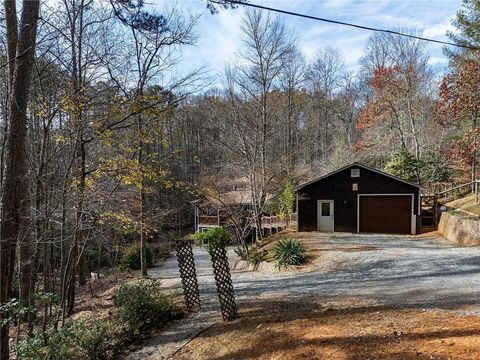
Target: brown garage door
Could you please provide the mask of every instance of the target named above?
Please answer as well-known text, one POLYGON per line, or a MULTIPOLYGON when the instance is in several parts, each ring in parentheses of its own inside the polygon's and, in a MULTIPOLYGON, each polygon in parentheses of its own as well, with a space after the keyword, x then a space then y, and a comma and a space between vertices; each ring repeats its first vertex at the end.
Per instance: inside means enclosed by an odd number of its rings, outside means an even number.
POLYGON ((359 196, 360 203, 359 208, 360 213, 359 220, 360 226, 359 228, 360 232, 373 233, 411 234, 411 228, 412 200, 411 196, 359 196))

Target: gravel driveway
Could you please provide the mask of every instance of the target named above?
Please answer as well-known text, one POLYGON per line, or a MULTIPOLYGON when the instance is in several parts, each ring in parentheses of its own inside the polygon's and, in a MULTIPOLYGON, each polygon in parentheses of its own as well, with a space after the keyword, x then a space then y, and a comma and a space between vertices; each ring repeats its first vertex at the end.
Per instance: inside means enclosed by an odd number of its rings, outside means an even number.
MULTIPOLYGON (((458 309, 475 313, 480 311, 480 247, 463 247, 450 244, 440 237, 428 236, 365 235, 337 233, 333 234, 311 233, 298 233, 298 237, 309 247, 316 250, 318 257, 308 266, 294 272, 271 272, 233 271, 232 276, 238 306, 242 308, 242 302, 262 301, 269 298, 296 299, 304 297, 315 297, 327 306, 347 306, 354 303, 385 306, 458 309)), ((203 249, 195 248, 198 278, 203 304, 203 311, 177 323, 167 331, 173 337, 165 339, 165 334, 153 340, 139 353, 140 357, 133 356, 129 359, 160 359, 170 357, 173 352, 195 334, 219 320, 219 312, 209 258, 203 249)), ((165 289, 178 289, 180 285, 177 273, 175 257, 171 257, 162 267, 150 270, 151 277, 162 278, 165 289)), ((231 248, 228 255, 233 258, 234 254, 231 248)))

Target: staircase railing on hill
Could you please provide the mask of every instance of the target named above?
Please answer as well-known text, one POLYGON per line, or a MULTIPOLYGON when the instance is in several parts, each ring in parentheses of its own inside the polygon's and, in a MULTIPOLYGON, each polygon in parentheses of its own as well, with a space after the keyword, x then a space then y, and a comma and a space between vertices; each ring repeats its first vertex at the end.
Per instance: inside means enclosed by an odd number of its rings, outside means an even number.
POLYGON ((480 180, 474 180, 467 183, 457 185, 431 195, 422 195, 420 203, 420 230, 422 233, 432 231, 437 229, 438 223, 441 213, 439 210, 445 203, 459 199, 471 193, 475 194, 475 203, 479 204, 479 186, 480 180))
POLYGON ((462 184, 436 193, 437 199, 443 199, 444 202, 453 201, 468 194, 470 192, 475 193, 475 202, 478 203, 479 201, 479 186, 480 180, 474 180, 467 183, 462 184), (454 192, 456 192, 457 198, 449 198, 447 195, 454 192), (462 189, 470 189, 466 192, 459 191, 462 189))

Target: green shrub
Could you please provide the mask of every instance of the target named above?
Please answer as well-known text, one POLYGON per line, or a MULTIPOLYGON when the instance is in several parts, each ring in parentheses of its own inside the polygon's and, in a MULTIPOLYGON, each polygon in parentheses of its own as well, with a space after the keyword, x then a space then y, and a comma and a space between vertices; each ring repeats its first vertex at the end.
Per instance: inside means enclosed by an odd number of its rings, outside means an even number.
POLYGON ((256 248, 252 248, 249 253, 248 259, 251 263, 258 264, 263 261, 265 260, 265 255, 266 255, 264 251, 256 248))
POLYGON ((34 312, 34 309, 31 307, 27 307, 22 305, 17 298, 13 298, 5 303, 0 305, 0 312, 5 322, 12 322, 25 317, 29 312, 34 312))
POLYGON ((279 266, 295 265, 299 265, 305 262, 307 258, 306 255, 306 251, 303 245, 297 240, 293 238, 286 238, 279 240, 272 250, 273 256, 279 266))
POLYGON ((47 358, 46 354, 48 353, 48 349, 44 345, 43 338, 39 335, 32 337, 27 337, 16 345, 14 353, 16 359, 29 360, 43 360, 47 358))
POLYGON ((43 336, 39 334, 33 337, 28 337, 18 343, 15 347, 15 359, 30 360, 110 360, 118 358, 126 343, 132 340, 143 330, 161 327, 167 322, 181 317, 182 313, 179 307, 172 301, 171 297, 166 296, 160 292, 159 282, 154 280, 149 281, 146 280, 120 286, 114 303, 118 306, 118 313, 107 319, 75 320, 69 322, 57 330, 50 327, 46 334, 47 344, 45 346, 43 336))
POLYGON ((107 320, 100 321, 74 321, 72 331, 78 344, 83 351, 87 359, 105 359, 109 358, 108 354, 111 349, 110 341, 111 341, 114 334, 110 330, 111 326, 107 320))
POLYGON ((271 214, 276 214, 280 216, 280 217, 284 217, 285 215, 293 213, 295 205, 295 187, 294 183, 289 179, 284 185, 280 192, 271 199, 267 204, 266 211, 271 214))
MULTIPOLYGON (((132 270, 136 270, 140 269, 141 265, 140 252, 140 245, 137 243, 135 243, 126 248, 120 262, 120 266, 122 270, 128 269, 132 270)), ((155 258, 153 249, 149 246, 145 247, 147 267, 153 267, 154 265, 155 258)))
POLYGON ((48 352, 49 358, 56 359, 80 359, 81 357, 85 357, 85 354, 75 340, 75 322, 71 322, 62 327, 57 330, 53 330, 48 334, 49 339, 48 344, 48 352))
POLYGON ((234 250, 237 256, 241 258, 243 260, 248 260, 248 253, 244 246, 237 246, 234 250))
POLYGON ((27 337, 16 346, 15 353, 17 359, 32 360, 54 359, 77 360, 105 360, 114 358, 114 347, 111 342, 118 337, 111 329, 110 322, 106 320, 75 320, 56 330, 52 328, 47 332, 46 336, 48 341, 45 347, 43 336, 39 334, 33 337, 27 337))
POLYGON ((235 253, 243 260, 245 260, 255 264, 257 264, 265 260, 266 254, 264 250, 257 249, 256 247, 250 247, 247 253, 247 250, 243 247, 238 246, 240 247, 235 248, 235 253))
POLYGON ((182 311, 173 301, 171 297, 166 295, 161 292, 159 281, 153 280, 142 280, 137 283, 132 283, 121 285, 115 297, 115 305, 118 306, 118 314, 119 320, 127 324, 134 333, 144 330, 161 327, 169 321, 182 317, 182 311))
POLYGON ((195 233, 189 237, 198 245, 207 244, 209 249, 213 249, 219 245, 226 245, 231 242, 231 237, 230 233, 226 231, 223 227, 216 227, 210 229, 206 231, 195 233))
POLYGON ((68 323, 57 331, 53 330, 49 333, 48 350, 49 358, 54 359, 75 359, 104 360, 113 358, 113 351, 114 347, 112 343, 117 338, 117 334, 111 330, 111 325, 109 320, 76 320, 68 323))

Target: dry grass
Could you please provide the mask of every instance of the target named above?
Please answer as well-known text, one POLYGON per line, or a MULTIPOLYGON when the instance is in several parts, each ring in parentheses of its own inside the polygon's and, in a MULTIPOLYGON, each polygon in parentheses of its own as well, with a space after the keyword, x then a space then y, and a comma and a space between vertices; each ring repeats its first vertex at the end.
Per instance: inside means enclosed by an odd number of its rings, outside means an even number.
POLYGON ((474 214, 478 216, 480 216, 480 204, 470 204, 462 207, 461 209, 468 212, 469 213, 474 214))
MULTIPOLYGON (((117 267, 109 269, 103 269, 100 279, 92 279, 88 280, 87 284, 79 287, 76 292, 76 305, 72 319, 85 318, 93 317, 94 318, 103 318, 109 316, 115 312, 116 308, 113 301, 119 285, 125 283, 141 278, 140 270, 130 271, 122 271, 117 267)), ((162 264, 167 258, 171 256, 167 251, 159 251, 156 261, 156 266, 162 264)))
POLYGON ((464 197, 445 203, 446 206, 450 208, 455 208, 453 209, 459 208, 473 204, 475 200, 475 195, 473 194, 471 194, 464 197))
POLYGON ((260 244, 259 249, 264 250, 271 250, 278 241, 283 238, 290 237, 296 237, 296 231, 292 229, 286 229, 279 232, 264 238, 260 244))
POLYGON ((462 212, 459 214, 460 216, 463 211, 463 215, 470 217, 476 217, 480 216, 480 204, 475 203, 476 198, 475 194, 471 194, 464 197, 447 203, 445 204, 448 208, 456 210, 462 212))
POLYGON ((99 279, 90 280, 86 285, 80 286, 77 291, 75 311, 71 319, 86 318, 105 318, 115 312, 115 307, 113 301, 118 285, 124 282, 129 281, 135 278, 135 272, 125 273, 118 271, 111 271, 111 273, 99 279))

